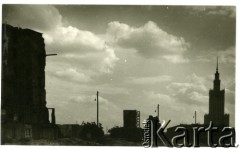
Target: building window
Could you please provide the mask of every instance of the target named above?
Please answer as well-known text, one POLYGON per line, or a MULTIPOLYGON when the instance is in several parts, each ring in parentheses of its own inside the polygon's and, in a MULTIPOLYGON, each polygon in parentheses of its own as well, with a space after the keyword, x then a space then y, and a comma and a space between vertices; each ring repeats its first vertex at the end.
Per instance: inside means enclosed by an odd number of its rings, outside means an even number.
POLYGON ((25 137, 27 138, 31 137, 31 129, 27 128, 29 129, 25 129, 25 137))

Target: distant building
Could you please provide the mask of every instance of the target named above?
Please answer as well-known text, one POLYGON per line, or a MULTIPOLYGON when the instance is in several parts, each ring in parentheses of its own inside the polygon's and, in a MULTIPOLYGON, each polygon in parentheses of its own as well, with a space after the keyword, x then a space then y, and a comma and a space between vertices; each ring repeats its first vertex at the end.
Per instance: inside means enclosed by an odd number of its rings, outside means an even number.
POLYGON ((209 94, 209 114, 206 114, 204 117, 204 124, 209 125, 210 121, 214 122, 213 123, 213 125, 222 126, 229 126, 229 114, 225 114, 224 112, 225 98, 225 89, 221 90, 220 84, 221 82, 219 75, 218 68, 218 59, 217 61, 217 65, 216 69, 215 78, 213 82, 213 89, 210 89, 209 94))
POLYGON ((151 138, 153 142, 153 144, 151 144, 155 147, 160 146, 162 146, 161 142, 159 141, 158 140, 157 132, 160 127, 161 124, 160 123, 159 116, 155 116, 155 117, 151 115, 150 114, 147 120, 151 121, 150 126, 152 130, 152 132, 150 132, 150 135, 154 138, 151 138))
POLYGON ((124 110, 123 113, 123 124, 124 128, 140 128, 140 111, 134 110, 124 110))
POLYGON ((123 110, 123 127, 119 127, 117 126, 110 129, 109 130, 110 136, 113 138, 118 138, 130 141, 141 141, 142 139, 142 129, 140 127, 140 111, 134 110, 123 110))

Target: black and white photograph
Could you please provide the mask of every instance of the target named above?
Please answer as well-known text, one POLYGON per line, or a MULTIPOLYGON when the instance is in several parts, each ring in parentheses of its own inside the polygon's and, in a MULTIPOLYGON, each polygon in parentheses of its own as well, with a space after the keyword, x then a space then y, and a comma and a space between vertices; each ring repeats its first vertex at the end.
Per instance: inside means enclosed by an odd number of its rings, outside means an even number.
POLYGON ((150 5, 85 4, 12 4, 4 3, 2 7, 1 64, 1 146, 17 145, 80 146, 113 146, 166 147, 237 147, 236 137, 238 134, 235 130, 237 117, 236 110, 236 40, 236 5, 150 5))

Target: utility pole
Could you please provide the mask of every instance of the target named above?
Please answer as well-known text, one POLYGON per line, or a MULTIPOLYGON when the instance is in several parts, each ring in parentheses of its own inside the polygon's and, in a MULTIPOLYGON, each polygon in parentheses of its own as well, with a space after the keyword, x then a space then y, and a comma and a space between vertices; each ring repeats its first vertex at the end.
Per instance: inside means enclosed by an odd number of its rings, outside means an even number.
POLYGON ((99 105, 98 98, 99 92, 97 90, 97 126, 99 126, 99 105))
POLYGON ((55 125, 56 124, 55 113, 55 108, 52 108, 52 116, 51 114, 52 120, 52 124, 55 125))
POLYGON ((195 110, 195 112, 195 125, 196 123, 197 114, 195 110))

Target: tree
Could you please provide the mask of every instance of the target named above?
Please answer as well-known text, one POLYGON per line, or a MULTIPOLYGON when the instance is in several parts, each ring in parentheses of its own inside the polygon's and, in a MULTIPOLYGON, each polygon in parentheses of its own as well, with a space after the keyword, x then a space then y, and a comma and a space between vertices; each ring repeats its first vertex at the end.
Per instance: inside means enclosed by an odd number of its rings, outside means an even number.
POLYGON ((141 128, 127 128, 116 126, 114 127, 110 129, 109 129, 108 133, 109 132, 111 137, 114 138, 119 138, 124 139, 130 141, 141 141, 142 139, 142 134, 143 132, 141 128))
POLYGON ((100 122, 98 127, 97 124, 94 122, 88 122, 86 123, 84 122, 81 124, 82 130, 80 134, 80 136, 81 138, 86 140, 97 141, 97 142, 102 141, 103 137, 104 137, 104 133, 103 128, 101 123, 100 122))

